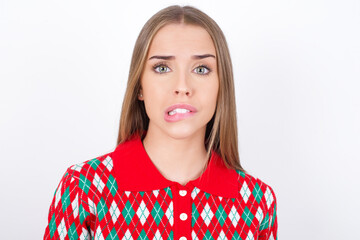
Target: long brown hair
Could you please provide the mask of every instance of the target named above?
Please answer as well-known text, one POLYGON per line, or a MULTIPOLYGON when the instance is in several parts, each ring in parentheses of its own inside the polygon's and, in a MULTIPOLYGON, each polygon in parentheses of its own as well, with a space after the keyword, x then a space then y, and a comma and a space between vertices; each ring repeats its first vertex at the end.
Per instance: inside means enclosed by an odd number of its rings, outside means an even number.
POLYGON ((146 113, 143 101, 138 100, 138 94, 140 90, 140 79, 150 44, 155 35, 161 27, 171 23, 181 23, 195 25, 202 27, 208 32, 214 43, 216 51, 219 82, 219 89, 216 109, 214 115, 207 125, 205 137, 205 146, 209 157, 212 149, 219 154, 227 167, 245 172, 240 163, 238 149, 237 126, 236 107, 232 64, 226 40, 223 33, 215 21, 201 11, 191 6, 182 6, 174 5, 163 9, 158 12, 149 19, 141 30, 134 47, 126 90, 122 107, 117 144, 127 141, 136 131, 141 137, 148 128, 149 123, 149 119, 146 113))

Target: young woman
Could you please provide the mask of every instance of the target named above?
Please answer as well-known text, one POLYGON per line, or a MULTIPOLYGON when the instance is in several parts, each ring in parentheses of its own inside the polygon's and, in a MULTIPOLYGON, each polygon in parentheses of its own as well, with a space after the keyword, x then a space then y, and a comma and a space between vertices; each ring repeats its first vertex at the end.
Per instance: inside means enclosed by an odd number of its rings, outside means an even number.
POLYGON ((245 239, 277 239, 276 199, 272 188, 260 180, 246 173, 240 164, 237 145, 237 125, 232 65, 225 37, 216 23, 208 16, 196 8, 190 7, 171 6, 158 12, 145 24, 136 42, 132 58, 127 88, 122 108, 117 146, 114 151, 68 168, 57 189, 49 211, 49 222, 43 239, 245 239))

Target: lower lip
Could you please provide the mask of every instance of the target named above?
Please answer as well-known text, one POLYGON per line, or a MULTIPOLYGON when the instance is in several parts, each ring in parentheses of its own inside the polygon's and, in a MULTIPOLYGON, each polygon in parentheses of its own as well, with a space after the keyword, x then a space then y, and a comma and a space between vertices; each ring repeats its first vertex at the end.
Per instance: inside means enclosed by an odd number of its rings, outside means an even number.
POLYGON ((169 115, 168 113, 165 113, 164 117, 165 121, 170 122, 174 122, 179 121, 183 119, 185 119, 194 115, 196 113, 194 112, 189 112, 185 113, 177 113, 173 115, 169 115))

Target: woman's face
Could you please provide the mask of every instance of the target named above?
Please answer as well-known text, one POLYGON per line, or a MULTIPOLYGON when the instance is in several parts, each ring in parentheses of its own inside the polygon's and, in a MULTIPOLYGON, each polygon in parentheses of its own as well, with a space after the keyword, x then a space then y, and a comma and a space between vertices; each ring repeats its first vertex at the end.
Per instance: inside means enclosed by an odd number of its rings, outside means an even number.
POLYGON ((144 101, 146 112, 150 120, 148 132, 161 131, 161 134, 165 134, 177 139, 182 139, 197 136, 205 136, 206 125, 211 119, 215 111, 219 86, 219 82, 217 68, 216 51, 212 39, 206 30, 198 26, 182 24, 168 24, 159 30, 155 36, 150 46, 141 78, 141 88, 139 99, 144 101))

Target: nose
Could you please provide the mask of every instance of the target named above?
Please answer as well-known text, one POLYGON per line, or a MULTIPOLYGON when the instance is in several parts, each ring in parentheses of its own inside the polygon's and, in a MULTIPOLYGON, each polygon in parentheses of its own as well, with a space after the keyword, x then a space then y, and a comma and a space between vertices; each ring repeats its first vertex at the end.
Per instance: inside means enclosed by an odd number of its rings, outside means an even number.
POLYGON ((177 96, 181 96, 183 95, 190 96, 192 95, 192 91, 191 88, 188 83, 188 81, 187 79, 191 76, 187 76, 187 74, 179 74, 177 79, 176 82, 174 89, 174 94, 177 96))
POLYGON ((175 92, 176 95, 180 95, 185 94, 186 96, 190 96, 190 90, 186 89, 176 89, 175 92))

